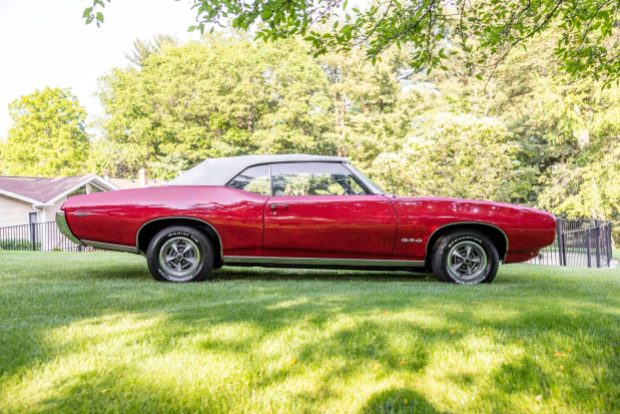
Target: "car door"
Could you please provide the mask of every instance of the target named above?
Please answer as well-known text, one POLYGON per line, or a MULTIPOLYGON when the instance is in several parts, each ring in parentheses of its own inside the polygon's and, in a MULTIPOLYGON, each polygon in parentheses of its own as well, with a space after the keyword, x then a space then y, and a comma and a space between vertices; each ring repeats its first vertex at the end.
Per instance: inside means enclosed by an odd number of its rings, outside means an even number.
POLYGON ((273 196, 266 202, 264 218, 264 256, 280 257, 387 259, 391 258, 397 227, 395 214, 391 203, 387 197, 379 194, 372 194, 356 176, 340 162, 299 162, 274 164, 270 165, 273 196))

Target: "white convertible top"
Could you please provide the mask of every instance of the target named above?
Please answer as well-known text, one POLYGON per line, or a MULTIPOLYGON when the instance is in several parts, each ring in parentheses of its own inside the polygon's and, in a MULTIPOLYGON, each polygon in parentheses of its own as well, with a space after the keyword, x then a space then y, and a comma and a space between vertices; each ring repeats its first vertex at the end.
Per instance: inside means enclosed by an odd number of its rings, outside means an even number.
POLYGON ((252 155, 207 159, 196 166, 184 172, 169 183, 171 185, 224 185, 241 172, 249 167, 261 164, 296 162, 349 162, 347 158, 331 156, 323 156, 303 154, 292 154, 290 155, 252 155))

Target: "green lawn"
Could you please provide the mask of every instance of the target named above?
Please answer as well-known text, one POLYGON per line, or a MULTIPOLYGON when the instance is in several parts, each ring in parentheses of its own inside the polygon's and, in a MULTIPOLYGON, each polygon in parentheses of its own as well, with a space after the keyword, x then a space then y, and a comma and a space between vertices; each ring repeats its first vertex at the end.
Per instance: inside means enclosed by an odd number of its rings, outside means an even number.
POLYGON ((575 413, 620 411, 620 270, 562 269, 520 265, 504 266, 493 285, 468 287, 442 284, 427 276, 395 272, 376 273, 323 271, 230 269, 222 271, 216 282, 180 285, 157 283, 150 278, 143 257, 109 253, 0 253, 0 412, 236 412, 240 413, 299 412, 416 412, 542 412, 575 413))

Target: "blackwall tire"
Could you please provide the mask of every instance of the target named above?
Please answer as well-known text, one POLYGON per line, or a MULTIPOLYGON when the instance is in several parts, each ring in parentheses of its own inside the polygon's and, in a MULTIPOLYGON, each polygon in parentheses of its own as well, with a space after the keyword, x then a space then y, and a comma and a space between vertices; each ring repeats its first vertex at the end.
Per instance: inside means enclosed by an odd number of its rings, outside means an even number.
POLYGON ((467 285, 493 282, 499 267, 499 256, 495 246, 485 234, 472 230, 462 230, 450 233, 440 238, 436 243, 433 250, 431 260, 431 269, 439 281, 467 285))
POLYGON ((213 277, 214 253, 212 244, 206 235, 190 226, 171 226, 160 231, 150 241, 147 252, 147 265, 155 280, 178 283, 202 281, 213 277))

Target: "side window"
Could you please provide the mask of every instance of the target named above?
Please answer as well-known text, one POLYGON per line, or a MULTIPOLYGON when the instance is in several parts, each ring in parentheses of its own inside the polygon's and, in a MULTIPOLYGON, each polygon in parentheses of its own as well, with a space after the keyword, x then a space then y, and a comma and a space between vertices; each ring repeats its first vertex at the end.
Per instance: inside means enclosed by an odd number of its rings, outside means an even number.
POLYGON ((265 165, 248 168, 230 181, 227 185, 229 187, 267 196, 271 196, 271 183, 270 181, 269 168, 265 165))
POLYGON ((362 195, 367 193, 363 186, 356 179, 349 170, 340 163, 305 162, 301 163, 274 164, 271 166, 274 196, 330 195, 362 195))

